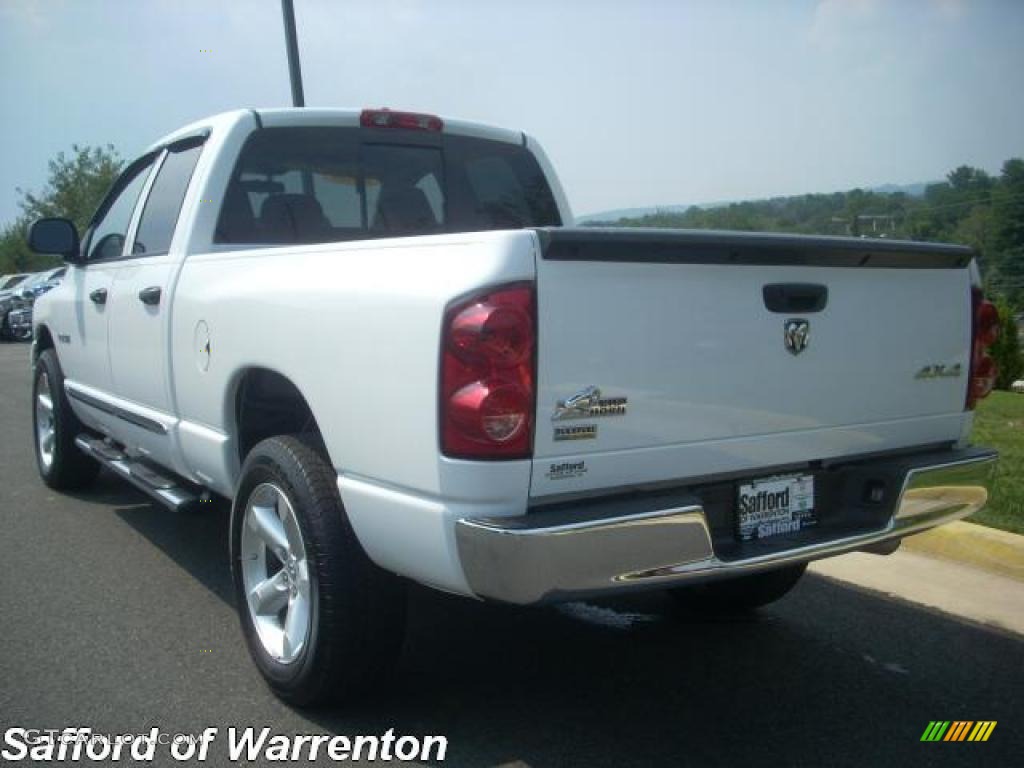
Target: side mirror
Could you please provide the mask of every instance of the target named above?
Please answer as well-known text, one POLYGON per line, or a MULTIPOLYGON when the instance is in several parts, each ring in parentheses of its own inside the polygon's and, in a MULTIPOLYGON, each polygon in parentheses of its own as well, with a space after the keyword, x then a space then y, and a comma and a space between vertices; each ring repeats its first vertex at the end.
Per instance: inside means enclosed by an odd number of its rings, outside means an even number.
POLYGON ((32 223, 28 235, 28 245, 31 250, 38 253, 60 255, 67 261, 71 263, 80 263, 81 257, 78 233, 74 225, 70 220, 63 218, 42 218, 32 223))

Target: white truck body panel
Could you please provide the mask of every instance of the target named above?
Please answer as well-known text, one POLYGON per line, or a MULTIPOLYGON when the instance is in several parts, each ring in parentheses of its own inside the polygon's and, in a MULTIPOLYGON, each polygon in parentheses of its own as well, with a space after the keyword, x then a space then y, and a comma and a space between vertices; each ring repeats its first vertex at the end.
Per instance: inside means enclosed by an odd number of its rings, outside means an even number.
MULTIPOLYGON (((38 300, 34 310, 36 322, 56 310, 60 332, 69 340, 61 346, 61 360, 65 370, 74 372, 75 379, 85 385, 107 392, 111 391, 111 378, 108 339, 108 317, 104 307, 98 307, 90 301, 89 295, 95 291, 110 291, 117 265, 105 264, 88 269, 69 268, 61 285, 38 300)), ((91 422, 88 415, 82 415, 87 425, 91 422)))
POLYGON ((586 262, 538 260, 538 301, 544 329, 540 337, 536 456, 531 493, 536 496, 689 478, 957 440, 964 417, 966 376, 918 380, 914 375, 928 364, 968 367, 970 297, 968 272, 963 269, 911 269, 586 262), (762 287, 773 283, 811 283, 829 287, 826 309, 806 315, 812 333, 807 348, 796 356, 785 349, 783 327, 790 315, 768 312, 762 298, 762 287), (597 385, 605 398, 627 397, 626 414, 564 422, 551 420, 558 402, 590 385, 597 385), (554 427, 578 422, 597 426, 597 439, 554 441, 554 427), (586 461, 586 474, 551 478, 550 463, 586 461))
MULTIPOLYGON (((36 302, 35 325, 52 335, 66 378, 73 408, 85 424, 189 481, 231 497, 241 469, 236 408, 239 381, 255 368, 274 372, 294 384, 311 409, 338 477, 339 491, 356 534, 370 557, 382 567, 449 591, 473 595, 459 556, 455 525, 462 519, 522 517, 530 506, 576 496, 592 497, 732 473, 757 473, 780 466, 962 442, 972 421, 964 410, 972 270, 794 266, 558 261, 543 257, 543 233, 532 228, 300 245, 242 247, 214 243, 218 214, 243 144, 261 126, 357 126, 358 110, 244 110, 211 117, 168 135, 150 149, 199 135, 208 137, 186 193, 167 255, 130 259, 128 236, 123 260, 70 268, 62 284, 36 302), (517 281, 536 283, 537 371, 533 458, 498 461, 460 461, 441 454, 438 415, 441 333, 445 308, 467 294, 517 281), (801 355, 783 349, 783 315, 767 311, 760 295, 765 283, 827 284, 829 304, 810 317, 812 342, 801 355), (595 418, 596 438, 555 442, 552 416, 560 401, 589 386, 627 400, 626 415, 595 418), (961 365, 964 376, 918 381, 914 373, 926 365, 961 365), (157 307, 137 302, 139 290, 158 285, 164 293, 157 307), (556 463, 581 463, 586 471, 555 477, 549 468, 556 463), (111 300, 103 307, 87 298, 95 288, 107 288, 111 300)), ((521 133, 446 120, 444 132, 525 146, 546 175, 563 223, 572 222, 566 197, 541 147, 521 133)))
POLYGON ((381 566, 452 591, 467 592, 455 552, 454 523, 459 515, 485 510, 496 515, 514 515, 525 507, 529 487, 530 461, 479 464, 446 459, 438 453, 436 369, 443 309, 452 298, 482 285, 533 279, 536 238, 532 232, 485 233, 190 255, 179 277, 172 332, 171 369, 182 420, 179 437, 192 478, 230 496, 239 470, 238 445, 233 439, 236 384, 248 369, 263 368, 281 373, 298 387, 320 421, 346 425, 323 433, 352 524, 369 555, 381 566), (198 364, 194 330, 200 321, 208 328, 212 353, 205 372, 198 364), (403 372, 424 371, 413 378, 403 372), (311 346, 322 351, 310 356, 311 346))

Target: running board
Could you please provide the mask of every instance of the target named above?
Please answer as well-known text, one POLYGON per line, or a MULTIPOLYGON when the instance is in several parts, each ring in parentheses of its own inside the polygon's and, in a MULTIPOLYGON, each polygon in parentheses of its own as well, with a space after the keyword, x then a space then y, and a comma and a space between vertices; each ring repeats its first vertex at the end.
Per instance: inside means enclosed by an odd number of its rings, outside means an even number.
POLYGON ((136 459, 131 458, 114 446, 101 439, 82 434, 75 438, 75 445, 86 454, 157 501, 173 511, 180 511, 187 507, 198 506, 202 495, 202 491, 195 491, 182 485, 180 481, 167 476, 136 459))

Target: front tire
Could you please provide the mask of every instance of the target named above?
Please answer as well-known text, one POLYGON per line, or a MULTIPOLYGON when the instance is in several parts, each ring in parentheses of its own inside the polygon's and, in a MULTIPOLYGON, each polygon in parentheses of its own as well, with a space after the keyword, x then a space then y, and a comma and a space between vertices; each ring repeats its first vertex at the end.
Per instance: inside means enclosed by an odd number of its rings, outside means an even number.
POLYGON ((382 679, 401 651, 405 616, 405 590, 401 580, 375 566, 363 551, 349 523, 337 489, 335 472, 311 440, 292 435, 266 439, 254 447, 245 460, 232 511, 231 536, 231 562, 242 631, 254 662, 270 687, 279 697, 295 705, 316 705, 330 700, 351 699, 382 679))
POLYGON ((779 600, 793 589, 807 568, 806 562, 791 566, 730 579, 668 590, 678 604, 690 611, 706 614, 740 613, 750 611, 779 600))
POLYGON ((64 388, 64 379, 55 350, 45 349, 39 356, 34 369, 33 388, 33 431, 36 461, 40 475, 46 485, 56 490, 70 490, 84 488, 94 481, 100 469, 100 465, 78 449, 74 442, 75 437, 83 432, 84 428, 68 403, 64 388))

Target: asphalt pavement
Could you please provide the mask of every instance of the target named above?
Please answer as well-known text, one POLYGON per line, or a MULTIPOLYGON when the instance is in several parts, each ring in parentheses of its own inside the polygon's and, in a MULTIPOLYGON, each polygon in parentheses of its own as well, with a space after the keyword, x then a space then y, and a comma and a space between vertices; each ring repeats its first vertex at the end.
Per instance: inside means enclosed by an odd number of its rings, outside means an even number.
MULTIPOLYGON (((308 712, 289 708, 270 695, 247 656, 232 605, 224 509, 193 517, 169 513, 106 473, 88 493, 65 496, 46 489, 37 476, 31 447, 27 345, 0 345, 0 729, 88 726, 101 733, 198 732, 207 727, 269 726, 277 734, 438 734, 448 737, 447 764, 463 766, 672 766, 1019 765, 1024 749, 1024 637, 810 573, 788 598, 750 618, 709 620, 683 615, 661 594, 530 609, 485 605, 413 587, 408 642, 392 681, 371 699, 342 709, 308 712), (997 725, 986 743, 921 743, 921 735, 932 720, 995 720, 997 725)), ((206 765, 227 764, 225 745, 214 742, 206 765)))

